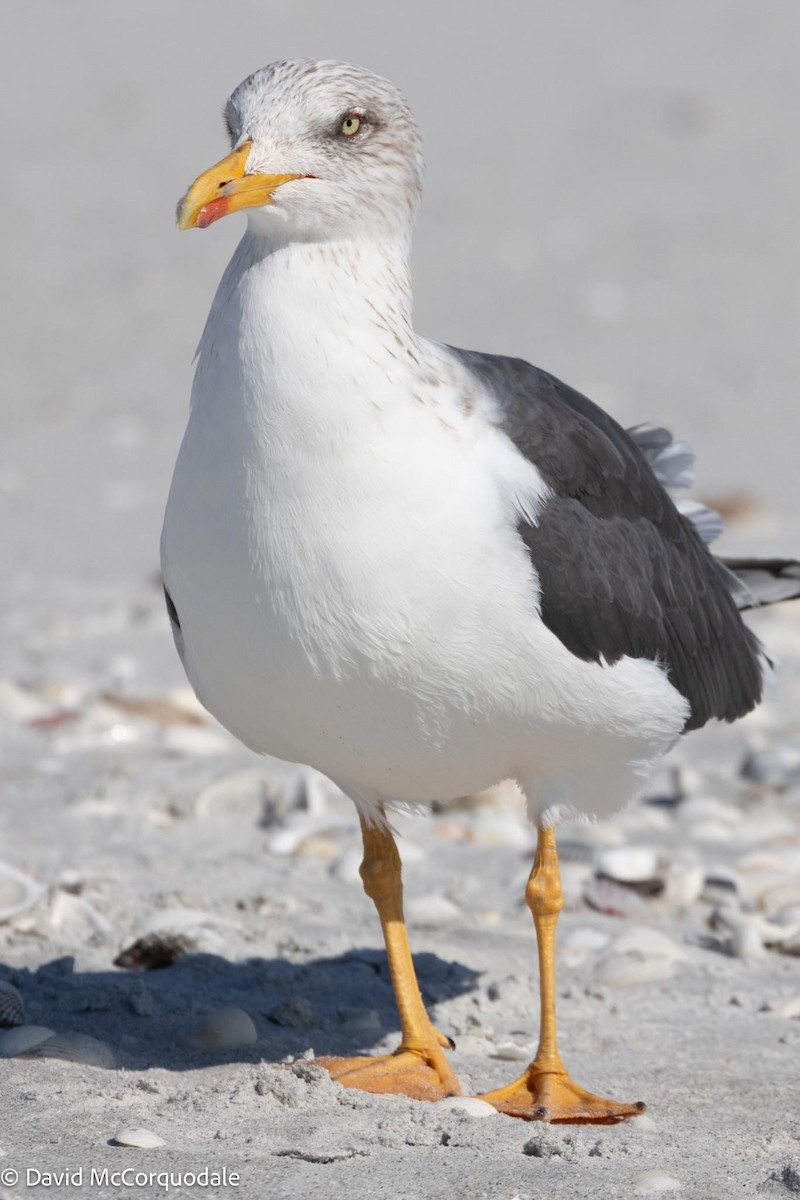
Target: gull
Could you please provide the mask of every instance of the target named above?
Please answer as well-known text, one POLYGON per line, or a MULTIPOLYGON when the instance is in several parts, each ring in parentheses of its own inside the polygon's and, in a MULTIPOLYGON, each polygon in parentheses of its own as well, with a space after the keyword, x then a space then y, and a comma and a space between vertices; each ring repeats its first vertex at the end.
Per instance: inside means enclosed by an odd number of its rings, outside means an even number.
POLYGON ((390 813, 476 793, 509 778, 518 783, 537 828, 537 849, 526 892, 538 944, 540 1024, 537 1055, 519 1078, 484 1095, 498 1110, 532 1120, 613 1122, 644 1108, 598 1096, 575 1083, 558 1055, 555 1010, 555 931, 562 900, 555 831, 561 813, 608 814, 642 789, 651 767, 683 734, 715 718, 732 722, 758 704, 769 662, 738 610, 755 601, 748 584, 781 598, 800 592, 798 563, 741 561, 731 569, 713 558, 702 537, 708 510, 680 511, 664 486, 679 477, 685 453, 657 426, 627 432, 591 401, 528 362, 440 345, 414 332, 409 264, 412 226, 421 193, 422 143, 407 103, 390 82, 359 67, 328 61, 276 61, 239 84, 224 109, 232 151, 193 183, 178 207, 179 228, 205 228, 232 212, 245 211, 248 225, 216 292, 198 350, 189 421, 175 467, 161 539, 166 603, 186 673, 201 702, 250 749, 316 768, 337 784, 357 806, 365 849, 360 875, 381 921, 401 1025, 401 1045, 390 1055, 320 1060, 343 1085, 431 1100, 459 1092, 446 1052, 451 1040, 434 1028, 421 1000, 404 923, 400 861, 390 813))

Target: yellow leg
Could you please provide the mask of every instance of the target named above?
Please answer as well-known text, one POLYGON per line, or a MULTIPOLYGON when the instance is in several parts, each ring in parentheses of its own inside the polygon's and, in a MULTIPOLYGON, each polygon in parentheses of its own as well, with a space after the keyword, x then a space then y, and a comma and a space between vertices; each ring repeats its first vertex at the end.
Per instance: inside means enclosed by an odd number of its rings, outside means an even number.
POLYGON ((424 1007, 414 969, 403 916, 400 856, 390 830, 369 824, 361 817, 364 856, 360 870, 365 892, 374 902, 381 922, 395 996, 399 1012, 402 1036, 401 1044, 393 1054, 374 1057, 338 1058, 323 1058, 315 1060, 343 1085, 371 1092, 404 1094, 419 1100, 437 1100, 449 1095, 459 1095, 459 1086, 441 1047, 452 1047, 451 1040, 435 1030, 424 1007))
POLYGON ((526 889, 526 900, 533 916, 537 938, 540 986, 540 1034, 536 1056, 523 1075, 509 1085, 485 1094, 482 1098, 502 1112, 527 1119, 573 1123, 610 1123, 645 1112, 643 1102, 624 1104, 596 1096, 574 1083, 562 1062, 557 1048, 555 939, 557 920, 563 905, 555 832, 551 826, 540 824, 535 860, 526 889))

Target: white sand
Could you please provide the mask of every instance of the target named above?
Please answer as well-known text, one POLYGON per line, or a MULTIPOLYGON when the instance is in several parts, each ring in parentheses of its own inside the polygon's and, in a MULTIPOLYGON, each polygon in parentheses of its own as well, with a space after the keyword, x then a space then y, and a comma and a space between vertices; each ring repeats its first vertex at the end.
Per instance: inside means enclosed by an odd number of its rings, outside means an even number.
MULTIPOLYGON (((84 1170, 84 1187, 48 1189, 66 1195, 123 1195, 122 1185, 89 1187, 90 1170, 235 1170, 242 1184, 184 1192, 251 1197, 610 1197, 651 1194, 677 1180, 685 1196, 709 1200, 789 1194, 800 1189, 800 1023, 774 1009, 800 995, 800 960, 707 921, 719 899, 692 898, 685 911, 643 900, 634 922, 669 935, 682 956, 649 982, 607 986, 609 944, 569 955, 569 934, 592 928, 613 941, 631 922, 579 907, 563 916, 560 985, 564 1056, 585 1085, 650 1104, 648 1120, 619 1128, 556 1129, 345 1092, 306 1068, 280 1073, 270 1065, 287 1055, 391 1048, 397 1027, 375 918, 355 879, 358 839, 351 808, 323 791, 294 854, 298 796, 274 784, 277 824, 264 828, 262 797, 250 778, 208 796, 208 784, 242 770, 282 777, 209 726, 167 725, 102 703, 103 693, 158 697, 183 684, 156 583, 158 525, 188 398, 191 356, 218 276, 241 229, 235 219, 204 235, 176 235, 171 212, 186 183, 225 150, 218 110, 242 75, 278 55, 346 57, 387 73, 406 89, 424 129, 430 172, 416 256, 418 323, 429 334, 460 344, 526 355, 586 391, 625 421, 660 419, 696 445, 703 495, 750 492, 756 502, 732 530, 729 546, 797 553, 800 476, 795 467, 800 350, 796 45, 800 15, 791 0, 755 7, 739 0, 647 6, 604 0, 592 5, 493 6, 464 18, 464 5, 404 6, 382 19, 373 5, 155 4, 50 3, 22 6, 7 20, 0 111, 6 162, 2 335, 5 429, 0 458, 5 530, 0 720, 4 791, 0 814, 0 858, 42 882, 41 900, 0 929, 0 977, 17 982, 31 1023, 99 1038, 117 1057, 114 1070, 43 1058, 0 1061, 0 1166, 21 1172, 0 1196, 26 1196, 25 1171, 84 1170), (131 973, 112 967, 117 952, 176 908, 206 914, 167 918, 192 933, 202 951, 161 972, 131 973), (208 1012, 230 1004, 250 1013, 259 1041, 219 1052, 186 1048, 181 1040, 208 1012), (166 1145, 150 1150, 108 1145, 123 1126, 150 1128, 166 1145), (67 711, 76 717, 43 729, 27 722, 67 711)), ((535 1035, 532 928, 521 902, 529 838, 513 813, 487 811, 403 824, 411 932, 425 994, 458 1048, 452 1059, 466 1086, 479 1090, 509 1079, 520 1064, 491 1057, 501 1043, 527 1044, 535 1035)), ((733 730, 707 731, 685 745, 691 808, 629 810, 606 828, 620 843, 656 846, 663 864, 737 871, 745 907, 790 917, 800 828, 799 780, 753 787, 738 776, 746 750, 800 745, 800 612, 788 610, 757 622, 785 666, 776 702, 733 730)))

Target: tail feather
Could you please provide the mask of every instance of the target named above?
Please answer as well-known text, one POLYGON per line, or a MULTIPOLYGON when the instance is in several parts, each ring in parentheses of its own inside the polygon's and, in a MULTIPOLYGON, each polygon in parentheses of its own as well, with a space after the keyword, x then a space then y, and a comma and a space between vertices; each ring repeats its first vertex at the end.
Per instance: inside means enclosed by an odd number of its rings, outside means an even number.
MULTIPOLYGON (((668 492, 682 492, 694 484, 694 453, 687 442, 674 440, 671 433, 663 427, 650 423, 643 423, 626 430, 646 459, 658 481, 668 492)), ((723 528, 722 519, 716 511, 694 500, 684 497, 675 498, 676 507, 689 520, 704 543, 708 545, 721 535, 723 528)))
MULTIPOLYGON (((738 608, 744 610, 800 597, 800 561, 788 559, 768 559, 716 557, 716 567, 724 577, 738 608)), ((694 479, 694 454, 686 442, 673 440, 669 431, 654 424, 646 423, 630 428, 628 432, 644 455, 659 482, 669 491, 682 491, 692 486, 694 479)), ((704 543, 709 544, 717 539, 723 531, 723 521, 716 511, 686 497, 675 499, 676 506, 692 524, 704 543)))
POLYGON ((647 460, 656 476, 667 490, 685 490, 692 486, 694 479, 694 453, 686 441, 674 440, 669 430, 651 423, 643 423, 626 430, 647 460))
POLYGON ((731 558, 726 557, 717 560, 733 578, 738 586, 733 592, 738 607, 743 610, 792 599, 800 598, 800 561, 788 559, 731 558))

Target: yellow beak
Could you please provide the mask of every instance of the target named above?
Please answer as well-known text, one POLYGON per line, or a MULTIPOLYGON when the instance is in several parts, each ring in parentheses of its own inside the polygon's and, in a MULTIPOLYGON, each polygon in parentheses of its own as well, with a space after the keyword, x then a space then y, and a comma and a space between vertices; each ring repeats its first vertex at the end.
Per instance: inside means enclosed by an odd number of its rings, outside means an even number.
POLYGON ((270 202, 275 191, 282 184, 305 176, 290 174, 275 175, 259 174, 245 174, 245 166, 253 142, 247 141, 222 160, 198 177, 190 187, 178 205, 177 220, 179 229, 206 228, 221 217, 250 206, 262 206, 270 202))

